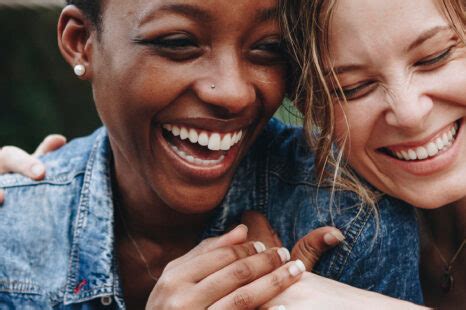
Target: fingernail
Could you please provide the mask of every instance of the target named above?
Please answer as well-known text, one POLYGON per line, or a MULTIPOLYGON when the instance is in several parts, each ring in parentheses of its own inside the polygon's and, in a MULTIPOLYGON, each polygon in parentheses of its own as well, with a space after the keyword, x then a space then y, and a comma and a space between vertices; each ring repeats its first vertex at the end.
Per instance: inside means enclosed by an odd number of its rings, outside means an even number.
POLYGON ((339 231, 332 231, 328 233, 326 233, 323 237, 323 239, 326 244, 330 246, 333 246, 342 242, 345 238, 341 232, 339 231))
POLYGON ((43 165, 39 164, 35 164, 31 167, 31 171, 34 176, 37 177, 41 176, 44 172, 44 168, 43 165))
POLYGON ((279 255, 282 262, 283 263, 285 263, 289 261, 291 257, 290 254, 290 253, 287 248, 282 247, 277 250, 278 255, 279 255))
POLYGON ((295 277, 302 273, 306 270, 304 263, 300 260, 299 259, 295 261, 292 263, 288 269, 288 270, 291 276, 295 277))
POLYGON ((283 305, 277 305, 279 306, 274 306, 270 308, 267 309, 269 310, 286 310, 286 307, 283 305))
POLYGON ((261 242, 259 241, 257 241, 253 243, 253 245, 257 253, 261 253, 265 251, 266 250, 266 246, 261 242))

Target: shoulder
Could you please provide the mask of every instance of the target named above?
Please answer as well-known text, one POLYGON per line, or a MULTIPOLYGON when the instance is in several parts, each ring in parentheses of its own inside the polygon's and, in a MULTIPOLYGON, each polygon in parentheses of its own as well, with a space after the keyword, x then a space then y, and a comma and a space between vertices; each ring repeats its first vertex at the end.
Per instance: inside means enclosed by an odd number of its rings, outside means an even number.
POLYGON ((280 178, 282 182, 291 183, 304 183, 316 185, 315 172, 315 159, 314 154, 311 150, 305 138, 304 131, 301 126, 287 125, 273 117, 268 124, 263 133, 258 140, 257 144, 261 146, 261 158, 267 161, 267 170, 270 175, 280 178))
POLYGON ((41 295, 43 286, 63 285, 68 267, 75 222, 81 197, 85 171, 91 156, 95 142, 102 133, 102 129, 87 137, 74 140, 55 152, 41 158, 47 168, 47 177, 41 181, 36 181, 14 174, 0 176, 0 185, 5 191, 5 203, 0 208, 0 263, 0 292, 13 292, 41 295), (46 279, 47 284, 42 283, 46 279))
POLYGON ((345 243, 334 251, 329 263, 322 271, 334 278, 357 287, 382 293, 394 297, 419 303, 422 302, 422 296, 419 278, 419 242, 417 222, 413 207, 390 197, 383 197, 376 207, 362 206, 352 220, 344 226, 340 226, 346 238, 345 243))
POLYGON ((78 138, 71 141, 61 148, 42 157, 39 159, 46 165, 46 176, 44 180, 36 181, 18 174, 10 174, 0 175, 0 187, 7 188, 29 186, 36 186, 42 184, 58 184, 70 182, 76 175, 84 172, 95 143, 95 141, 105 135, 105 129, 100 128, 91 135, 86 137, 78 138))

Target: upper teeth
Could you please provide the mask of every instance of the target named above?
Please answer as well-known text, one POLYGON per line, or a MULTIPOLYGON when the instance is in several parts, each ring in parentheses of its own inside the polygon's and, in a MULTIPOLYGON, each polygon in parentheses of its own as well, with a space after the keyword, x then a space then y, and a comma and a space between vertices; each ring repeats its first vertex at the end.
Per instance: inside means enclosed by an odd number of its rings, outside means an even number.
POLYGON ((183 140, 188 139, 191 143, 196 144, 196 143, 202 146, 205 146, 209 149, 215 151, 221 150, 228 151, 230 148, 241 140, 243 132, 241 130, 224 134, 225 133, 213 132, 209 132, 193 128, 189 128, 182 126, 168 124, 164 124, 163 127, 166 130, 170 132, 175 136, 179 136, 183 140))
POLYGON ((436 156, 441 150, 445 150, 451 146, 456 135, 458 127, 456 122, 452 128, 435 139, 422 146, 414 148, 410 148, 394 152, 393 152, 398 159, 411 160, 422 160, 427 158, 436 156))

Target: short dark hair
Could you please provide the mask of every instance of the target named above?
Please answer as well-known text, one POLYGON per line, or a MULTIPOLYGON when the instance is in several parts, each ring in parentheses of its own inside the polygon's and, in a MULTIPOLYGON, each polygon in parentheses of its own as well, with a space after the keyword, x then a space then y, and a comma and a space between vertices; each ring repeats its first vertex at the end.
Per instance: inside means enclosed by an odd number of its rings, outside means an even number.
POLYGON ((96 28, 96 29, 100 29, 101 23, 101 0, 66 0, 66 4, 70 5, 74 5, 78 8, 82 10, 96 28))

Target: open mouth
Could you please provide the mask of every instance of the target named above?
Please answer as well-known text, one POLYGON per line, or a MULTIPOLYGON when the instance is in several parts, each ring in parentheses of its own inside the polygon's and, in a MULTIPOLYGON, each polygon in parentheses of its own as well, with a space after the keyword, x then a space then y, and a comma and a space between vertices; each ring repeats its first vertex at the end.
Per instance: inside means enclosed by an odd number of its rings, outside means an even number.
POLYGON ((454 143, 461 125, 461 120, 457 120, 432 138, 427 142, 422 145, 414 147, 400 146, 386 147, 379 149, 382 152, 399 160, 406 161, 421 161, 434 158, 444 153, 450 149, 454 143))
POLYGON ((226 158, 229 151, 239 144, 243 136, 243 130, 238 130, 230 132, 214 132, 181 125, 167 124, 163 124, 163 136, 168 143, 170 147, 177 156, 189 164, 204 167, 212 167, 221 164, 226 158))

